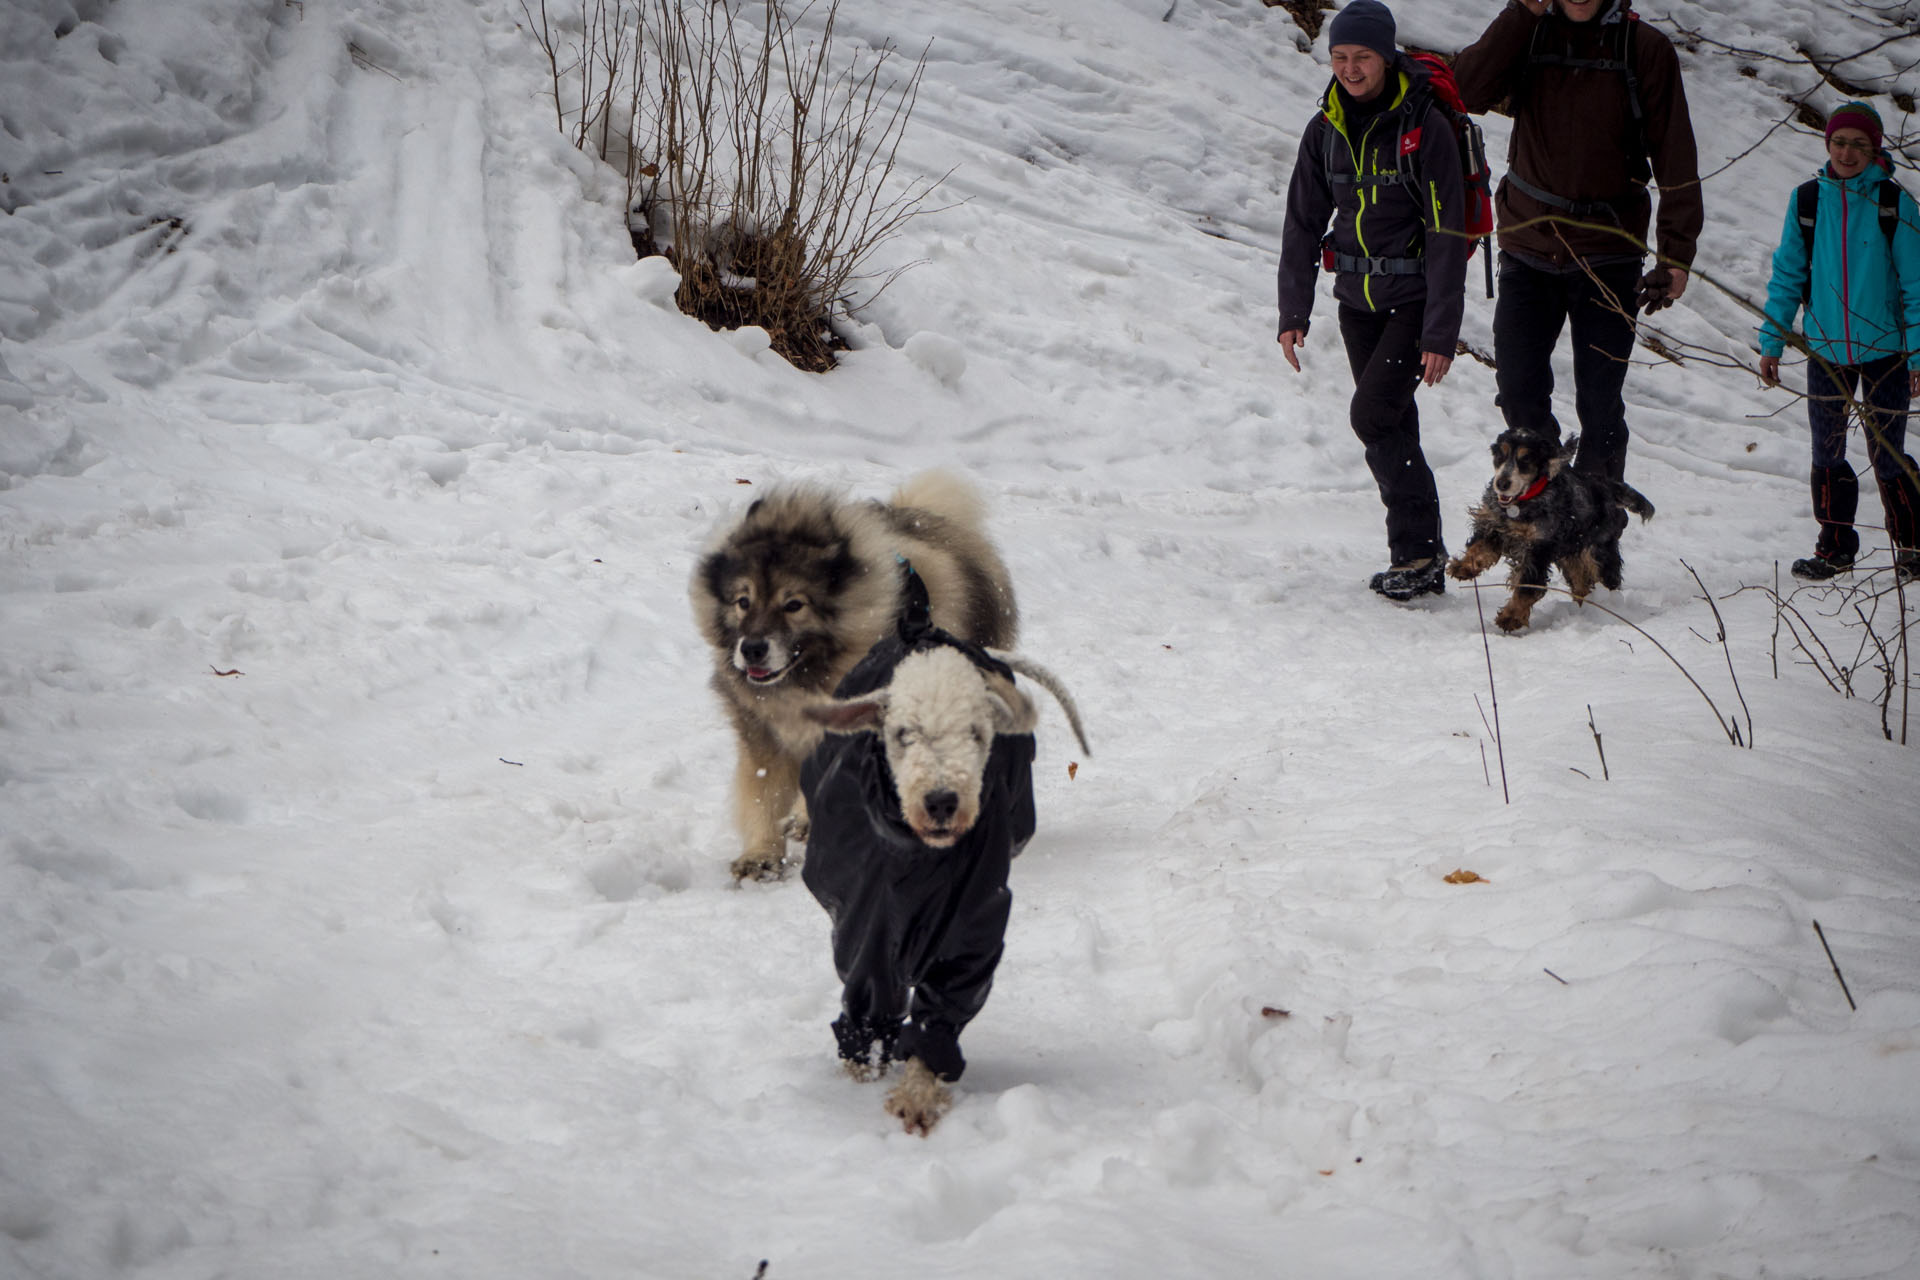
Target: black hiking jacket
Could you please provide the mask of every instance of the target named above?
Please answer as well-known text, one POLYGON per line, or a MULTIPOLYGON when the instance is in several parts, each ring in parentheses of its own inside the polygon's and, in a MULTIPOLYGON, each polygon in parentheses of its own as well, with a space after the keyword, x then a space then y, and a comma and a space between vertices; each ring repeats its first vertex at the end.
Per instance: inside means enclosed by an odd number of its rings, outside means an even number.
POLYGON ((1420 351, 1454 357, 1463 312, 1465 272, 1472 242, 1465 238, 1464 178, 1453 126, 1434 102, 1426 77, 1397 59, 1388 72, 1387 103, 1350 128, 1343 92, 1330 83, 1319 112, 1304 131, 1289 186, 1278 277, 1280 332, 1308 329, 1325 238, 1336 255, 1350 263, 1398 261, 1418 263, 1405 274, 1365 274, 1359 269, 1336 269, 1334 296, 1342 304, 1371 313, 1424 303, 1420 351))

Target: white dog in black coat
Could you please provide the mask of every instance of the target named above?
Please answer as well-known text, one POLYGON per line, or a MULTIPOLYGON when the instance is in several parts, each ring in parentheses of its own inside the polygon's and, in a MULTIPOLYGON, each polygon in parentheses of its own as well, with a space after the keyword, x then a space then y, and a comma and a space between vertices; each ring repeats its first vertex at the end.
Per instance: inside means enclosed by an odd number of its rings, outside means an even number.
POLYGON ((1034 664, 973 645, 931 626, 919 578, 907 570, 906 607, 895 635, 885 638, 847 675, 834 698, 808 708, 829 734, 802 766, 800 783, 812 820, 801 878, 831 916, 835 967, 843 985, 841 1014, 832 1025, 843 1063, 858 1079, 876 1079, 893 1060, 905 1063, 903 1079, 887 1098, 887 1109, 912 1132, 928 1133, 951 1103, 945 1084, 958 1079, 965 1067, 958 1036, 985 1004, 1002 951, 1010 908, 1009 869, 1036 829, 1031 773, 1036 715, 1032 702, 1013 682, 1016 669, 1060 697, 1084 749, 1077 713, 1057 682, 1034 664))

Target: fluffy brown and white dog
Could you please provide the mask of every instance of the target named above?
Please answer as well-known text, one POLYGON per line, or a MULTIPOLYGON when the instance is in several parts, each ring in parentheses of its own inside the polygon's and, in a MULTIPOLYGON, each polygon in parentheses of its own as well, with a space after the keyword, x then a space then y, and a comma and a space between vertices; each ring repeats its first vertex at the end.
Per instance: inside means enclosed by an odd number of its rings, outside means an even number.
POLYGON ((1472 532, 1463 552, 1448 565, 1448 575, 1461 580, 1474 579, 1504 557, 1511 566, 1511 595, 1494 620, 1503 631, 1513 632, 1529 625, 1532 607, 1544 595, 1550 568, 1558 566, 1575 601, 1583 602, 1596 584, 1618 590, 1623 567, 1618 543, 1632 512, 1645 520, 1654 515, 1654 507, 1641 493, 1621 481, 1577 473, 1567 465, 1577 446, 1577 436, 1561 445, 1531 433, 1508 429, 1491 445, 1494 473, 1479 504, 1471 510, 1472 532))
POLYGON ((901 607, 901 560, 909 560, 929 590, 934 625, 978 644, 1007 649, 1015 640, 1017 613, 1010 576, 983 528, 983 504, 974 488, 949 472, 926 472, 911 478, 886 502, 853 500, 807 484, 776 488, 721 527, 697 563, 690 590, 694 614, 715 655, 712 681, 736 731, 735 815, 743 850, 731 865, 735 878, 775 879, 784 872, 787 839, 805 840, 807 819, 798 789, 798 770, 825 730, 806 714, 889 631, 901 607))

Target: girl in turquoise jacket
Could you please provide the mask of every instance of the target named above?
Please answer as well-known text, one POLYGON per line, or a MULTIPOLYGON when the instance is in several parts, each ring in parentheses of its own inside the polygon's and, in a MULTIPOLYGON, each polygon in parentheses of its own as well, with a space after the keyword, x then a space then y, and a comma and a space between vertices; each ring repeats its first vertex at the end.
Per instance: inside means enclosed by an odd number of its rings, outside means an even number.
POLYGON ((1920 578, 1920 474, 1904 451, 1906 419, 1913 395, 1920 394, 1920 207, 1890 179, 1879 117, 1869 105, 1855 101, 1835 111, 1826 125, 1828 165, 1790 200, 1780 245, 1775 252, 1761 337, 1759 374, 1768 386, 1779 386, 1779 363, 1795 321, 1804 306, 1812 451, 1811 491, 1819 531, 1813 556, 1793 562, 1792 573, 1801 580, 1824 581, 1852 568, 1860 550, 1854 523, 1859 491, 1857 475, 1845 455, 1849 407, 1860 417, 1902 580, 1920 578))

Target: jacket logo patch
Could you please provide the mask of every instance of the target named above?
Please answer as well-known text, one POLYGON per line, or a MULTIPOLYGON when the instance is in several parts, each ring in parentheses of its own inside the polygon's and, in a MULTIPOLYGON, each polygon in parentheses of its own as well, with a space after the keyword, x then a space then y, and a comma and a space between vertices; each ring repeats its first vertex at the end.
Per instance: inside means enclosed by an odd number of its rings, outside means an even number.
POLYGON ((1417 151, 1420 145, 1421 129, 1417 127, 1406 132, 1401 139, 1399 150, 1401 156, 1409 155, 1417 151))

